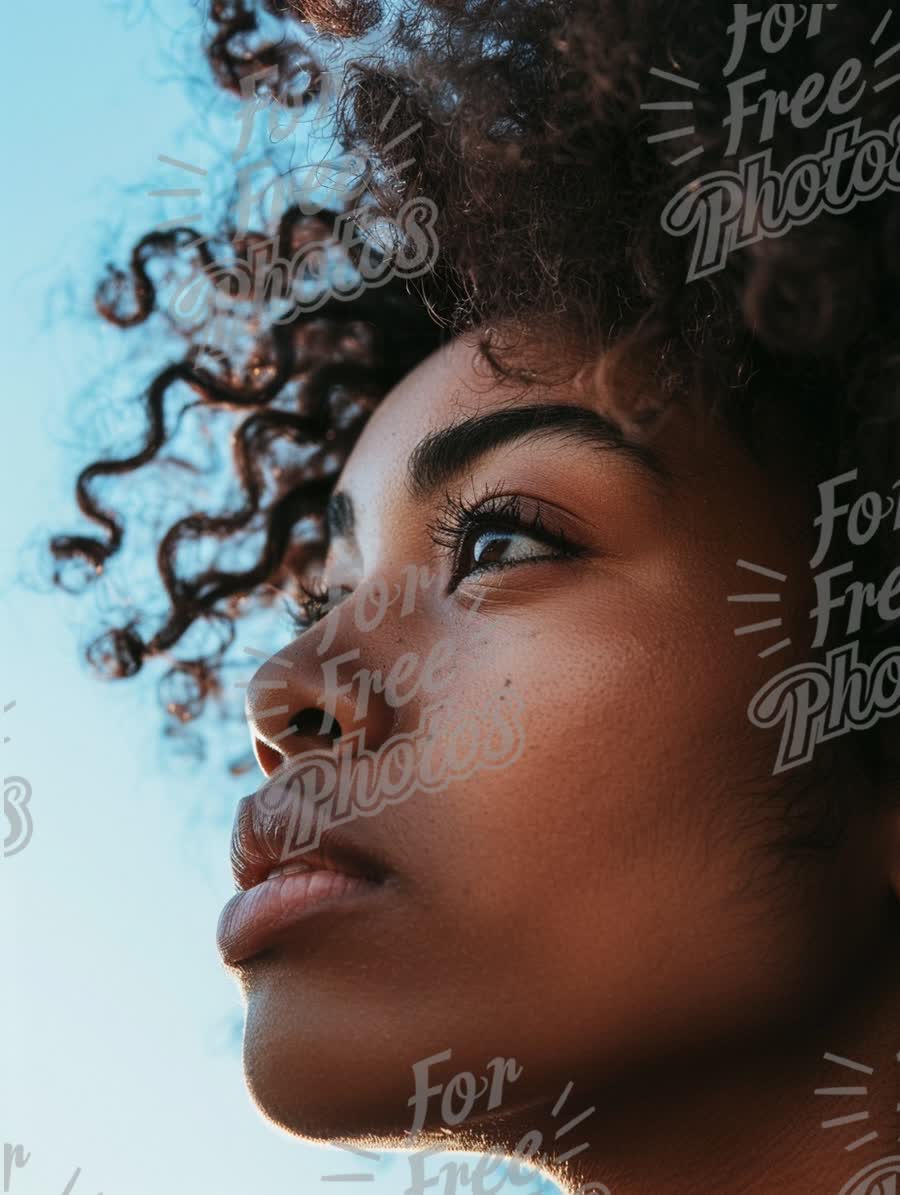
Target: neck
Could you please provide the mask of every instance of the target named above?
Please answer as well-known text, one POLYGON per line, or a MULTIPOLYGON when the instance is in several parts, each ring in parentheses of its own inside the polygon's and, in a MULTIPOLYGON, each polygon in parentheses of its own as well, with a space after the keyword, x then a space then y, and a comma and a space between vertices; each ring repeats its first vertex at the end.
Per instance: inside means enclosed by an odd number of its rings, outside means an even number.
MULTIPOLYGON (((546 1166, 565 1189, 572 1192, 591 1182, 600 1193, 604 1185, 615 1195, 693 1195, 697 1191, 721 1195, 819 1195, 887 1195, 900 1188, 900 1161, 877 1172, 879 1160, 900 1156, 900 1075, 898 1022, 900 1010, 900 953, 894 938, 854 971, 853 977, 796 1023, 763 1041, 746 1042, 738 1052, 723 1047, 714 1057, 672 1058, 611 1091, 599 1085, 592 1096, 582 1092, 584 1106, 596 1105, 596 1111, 570 1138, 591 1141, 590 1147, 565 1167, 546 1166), (853 1184, 850 1180, 871 1165, 873 1173, 853 1184), (849 1089, 853 1092, 831 1093, 831 1089, 849 1089)), ((542 1139, 553 1142, 554 1126, 548 1111, 542 1139)))

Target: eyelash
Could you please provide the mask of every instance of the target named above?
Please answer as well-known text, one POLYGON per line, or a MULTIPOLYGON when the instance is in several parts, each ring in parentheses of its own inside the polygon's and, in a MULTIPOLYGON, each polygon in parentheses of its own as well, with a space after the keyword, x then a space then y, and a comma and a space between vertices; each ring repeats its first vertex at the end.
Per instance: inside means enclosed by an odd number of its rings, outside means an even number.
POLYGON ((299 580, 298 585, 303 597, 295 603, 289 602, 287 612, 295 633, 300 634, 325 617, 328 612, 327 606, 329 590, 320 579, 309 584, 299 580))
MULTIPOLYGON (((551 530, 544 524, 539 503, 533 518, 522 515, 522 499, 517 495, 502 495, 502 482, 471 501, 462 495, 445 494, 445 506, 438 518, 427 526, 434 544, 445 550, 451 561, 452 572, 450 590, 454 589, 462 579, 476 572, 498 571, 530 563, 526 560, 516 560, 507 564, 496 562, 463 570, 463 550, 474 534, 480 535, 489 530, 501 530, 529 536, 557 550, 558 558, 573 559, 583 554, 583 550, 560 531, 551 530)), ((534 562, 549 559, 544 556, 536 558, 534 562)))
MULTIPOLYGON (((450 591, 465 577, 477 571, 497 571, 529 563, 521 560, 505 564, 498 562, 462 571, 462 549, 475 532, 482 534, 487 530, 502 530, 530 536, 557 550, 561 558, 573 559, 583 554, 583 550, 560 531, 552 531, 544 525, 539 503, 534 517, 526 518, 522 513, 522 501, 518 495, 501 495, 502 483, 472 501, 461 495, 446 494, 444 507, 437 518, 426 526, 432 541, 450 559, 452 571, 450 591)), ((328 612, 329 588, 319 580, 310 583, 298 582, 303 597, 288 612, 295 631, 299 634, 325 617, 328 612)))

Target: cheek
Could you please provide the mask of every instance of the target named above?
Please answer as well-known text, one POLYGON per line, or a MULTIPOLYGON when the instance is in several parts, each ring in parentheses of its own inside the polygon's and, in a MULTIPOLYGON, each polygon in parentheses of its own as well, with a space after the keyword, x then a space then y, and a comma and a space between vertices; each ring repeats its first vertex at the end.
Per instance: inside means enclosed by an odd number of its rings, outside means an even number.
MULTIPOLYGON (((490 687, 504 686, 522 699, 524 742, 522 756, 506 769, 479 773, 441 798, 440 831, 444 852, 433 851, 428 896, 442 933, 464 957, 490 959, 499 989, 525 985, 535 1008, 566 1004, 561 1033, 575 1051, 582 1033, 603 1049, 639 1051, 694 1031, 707 1041, 716 1031, 769 1014, 802 980, 804 914, 798 909, 786 920, 766 885, 747 882, 768 850, 774 826, 758 813, 767 798, 766 746, 745 716, 754 678, 740 676, 723 626, 717 626, 730 650, 717 652, 686 625, 709 628, 710 619, 669 620, 636 599, 625 606, 580 611, 570 624, 584 628, 579 636, 518 625, 506 641, 500 635, 487 657, 490 687), (764 971, 756 965, 762 951, 770 962, 764 971), (596 1034, 599 1023, 609 1025, 609 1034, 596 1034)), ((485 667, 460 666, 460 694, 486 690, 485 667)), ((539 1016, 529 1032, 540 1033, 539 1016)))
MULTIPOLYGON (((713 839, 729 839, 735 860, 742 851, 737 833, 741 811, 732 793, 744 786, 751 765, 754 772, 762 765, 749 756, 752 732, 742 703, 734 705, 734 693, 724 693, 716 678, 688 675, 690 660, 664 657, 620 632, 604 641, 595 639, 589 651, 543 635, 507 653, 493 656, 493 665, 510 683, 506 691, 521 703, 522 752, 510 766, 478 772, 445 803, 442 813, 465 846, 466 865, 483 873, 482 892, 520 907, 544 907, 550 895, 557 906, 573 874, 582 888, 601 891, 617 878, 627 881, 639 867, 647 884, 670 886, 675 876, 702 866, 713 839), (509 888, 491 881, 505 875, 509 888)), ((482 673, 469 684, 464 674, 458 679, 461 694, 483 681, 482 673)))
POLYGON ((767 742, 745 713, 759 677, 748 673, 725 618, 713 626, 713 612, 667 617, 656 602, 631 591, 626 600, 593 594, 561 618, 519 618, 510 630, 500 627, 488 650, 460 652, 456 686, 463 702, 489 690, 510 693, 521 703, 524 747, 520 758, 508 768, 475 776, 470 790, 484 795, 464 815, 481 828, 472 840, 508 838, 505 851, 530 868, 543 861, 602 857, 604 875, 625 871, 638 859, 698 857, 707 849, 711 834, 737 828, 744 812, 735 793, 747 788, 774 788, 767 742))

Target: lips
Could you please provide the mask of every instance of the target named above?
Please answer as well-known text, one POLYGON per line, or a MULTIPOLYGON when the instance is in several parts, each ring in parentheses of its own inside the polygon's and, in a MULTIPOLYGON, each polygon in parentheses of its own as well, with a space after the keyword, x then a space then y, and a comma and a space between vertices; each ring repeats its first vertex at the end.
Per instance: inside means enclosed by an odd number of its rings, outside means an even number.
POLYGON ((317 850, 304 852, 302 860, 284 861, 284 846, 287 839, 290 810, 285 807, 273 813, 267 811, 260 793, 243 798, 237 809, 231 843, 231 864, 238 891, 221 912, 217 932, 218 947, 224 962, 234 966, 269 946, 277 935, 306 918, 312 910, 368 900, 380 891, 387 872, 382 864, 347 843, 332 830, 323 834, 317 850))
MULTIPOLYGON (((289 803, 271 812, 267 806, 265 789, 242 799, 236 812, 231 844, 231 863, 236 886, 245 891, 263 882, 275 869, 289 870, 300 864, 319 870, 338 872, 379 882, 384 878, 385 867, 370 855, 350 846, 346 838, 333 829, 322 834, 316 850, 304 850, 302 858, 290 862, 286 861, 288 839, 292 810, 289 803)), ((294 797, 294 802, 302 802, 302 798, 294 797)))

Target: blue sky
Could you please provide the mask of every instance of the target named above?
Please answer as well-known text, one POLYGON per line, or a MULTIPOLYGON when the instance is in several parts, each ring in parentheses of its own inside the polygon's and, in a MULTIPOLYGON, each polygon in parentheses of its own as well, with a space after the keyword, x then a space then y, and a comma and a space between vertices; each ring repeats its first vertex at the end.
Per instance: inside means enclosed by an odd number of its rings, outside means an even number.
MULTIPOLYGON (((30 1159, 9 1181, 12 1195, 61 1193, 79 1169, 73 1195, 137 1195, 360 1190, 340 1183, 319 1188, 321 1175, 358 1168, 340 1151, 300 1144, 262 1121, 244 1089, 239 1052, 241 1009, 236 987, 220 968, 213 937, 219 910, 231 891, 227 848, 234 805, 247 786, 226 778, 218 762, 190 771, 163 752, 156 688, 144 680, 103 684, 90 673, 79 656, 92 620, 89 605, 22 583, 33 572, 34 548, 44 530, 73 530, 72 482, 77 467, 91 457, 91 436, 117 425, 119 398, 138 390, 150 360, 133 353, 127 336, 103 325, 92 313, 92 289, 103 262, 162 216, 182 214, 147 196, 152 187, 185 185, 157 161, 159 154, 209 164, 238 129, 234 107, 210 112, 204 64, 198 52, 202 11, 185 0, 52 2, 15 5, 4 17, 7 52, 2 73, 4 281, 0 294, 4 373, 0 530, 0 707, 16 701, 0 722, 3 776, 23 776, 32 786, 33 839, 21 853, 0 860, 0 1015, 4 1027, 0 1087, 0 1146, 22 1144, 30 1159)), ((409 1177, 402 1159, 393 1159, 365 1190, 403 1192, 409 1177)), ((246 750, 239 728, 229 756, 246 750)))
MULTIPOLYGON (((185 88, 177 60, 193 61, 198 82, 206 76, 198 53, 200 14, 189 3, 155 0, 154 4, 52 3, 15 5, 4 15, 7 55, 2 75, 4 280, 0 293, 4 372, 0 537, 0 591, 2 595, 0 706, 17 703, 1 720, 2 775, 22 775, 32 786, 33 839, 21 853, 0 860, 0 1014, 4 1028, 0 1088, 0 1146, 21 1144, 31 1157, 9 1182, 13 1195, 60 1194, 79 1167, 73 1195, 141 1195, 316 1190, 321 1175, 341 1169, 341 1152, 299 1144, 263 1121, 246 1096, 234 1028, 242 1016, 237 989, 218 964, 213 935, 219 910, 231 891, 226 848, 234 804, 244 790, 215 767, 189 774, 164 759, 155 689, 142 681, 100 684, 80 661, 88 611, 79 600, 37 594, 16 579, 31 568, 30 546, 41 528, 73 529, 71 483, 97 410, 109 412, 112 397, 135 388, 143 374, 124 359, 126 338, 92 317, 92 284, 104 259, 159 217, 147 189, 174 184, 156 155, 213 157, 204 135, 203 87, 185 88)), ((367 1190, 403 1190, 397 1164, 367 1190)))

